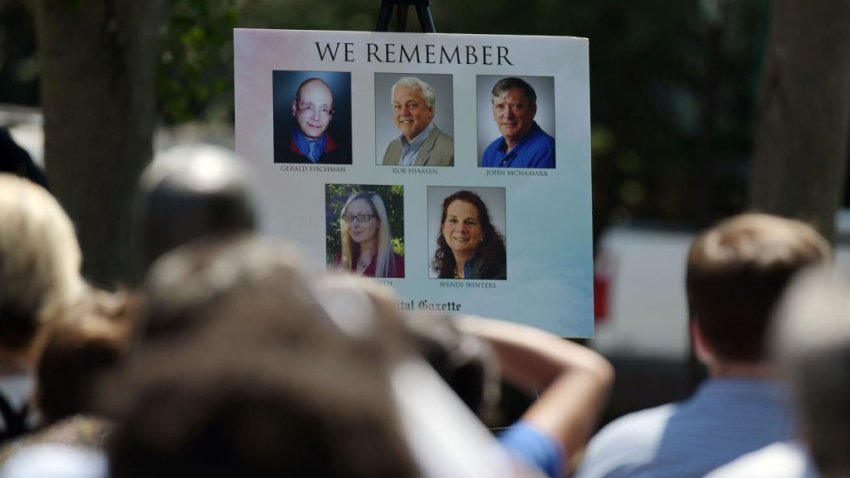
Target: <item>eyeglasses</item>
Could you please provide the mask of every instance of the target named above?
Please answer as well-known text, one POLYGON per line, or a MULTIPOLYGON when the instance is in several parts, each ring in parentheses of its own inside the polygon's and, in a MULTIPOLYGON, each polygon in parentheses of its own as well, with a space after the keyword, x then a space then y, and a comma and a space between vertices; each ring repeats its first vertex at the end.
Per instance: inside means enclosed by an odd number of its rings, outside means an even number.
POLYGON ((376 216, 373 214, 368 214, 363 213, 355 215, 348 214, 341 217, 345 222, 350 223, 355 220, 360 223, 365 223, 370 221, 376 216))
POLYGON ((329 108, 325 106, 317 107, 311 103, 302 104, 297 107, 299 114, 305 114, 313 116, 317 111, 321 117, 326 117, 331 115, 335 112, 329 108))

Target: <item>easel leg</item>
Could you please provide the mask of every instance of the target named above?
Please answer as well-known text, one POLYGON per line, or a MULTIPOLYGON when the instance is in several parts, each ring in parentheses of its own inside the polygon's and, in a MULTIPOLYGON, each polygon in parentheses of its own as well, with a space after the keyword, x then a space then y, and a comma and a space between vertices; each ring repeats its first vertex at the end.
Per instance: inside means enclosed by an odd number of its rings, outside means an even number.
POLYGON ((405 32, 407 27, 408 6, 414 5, 416 10, 422 32, 433 33, 436 31, 429 5, 429 0, 382 0, 379 12, 378 20, 375 31, 388 31, 390 18, 394 7, 398 7, 396 18, 396 31, 405 32))

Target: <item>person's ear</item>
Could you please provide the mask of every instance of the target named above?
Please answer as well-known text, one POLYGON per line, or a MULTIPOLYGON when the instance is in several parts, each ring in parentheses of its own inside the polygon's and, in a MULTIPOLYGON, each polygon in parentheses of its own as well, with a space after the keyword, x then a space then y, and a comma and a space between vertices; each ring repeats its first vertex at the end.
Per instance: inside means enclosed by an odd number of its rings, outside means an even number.
POLYGON ((293 99, 292 102, 292 115, 297 118, 297 99, 293 99))
POLYGON ((689 323, 690 337, 695 356, 697 357, 700 362, 707 365, 714 360, 714 353, 709 343, 707 342, 695 317, 693 317, 689 323))

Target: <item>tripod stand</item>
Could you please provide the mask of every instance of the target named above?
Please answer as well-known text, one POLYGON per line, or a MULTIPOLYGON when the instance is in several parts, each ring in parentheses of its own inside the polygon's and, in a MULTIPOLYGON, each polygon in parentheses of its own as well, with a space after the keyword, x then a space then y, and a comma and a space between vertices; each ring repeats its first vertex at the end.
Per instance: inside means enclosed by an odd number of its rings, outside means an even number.
POLYGON ((375 31, 388 31, 389 23, 393 8, 398 6, 396 20, 396 30, 402 32, 406 31, 408 11, 408 6, 414 5, 416 10, 422 32, 432 33, 436 32, 434 23, 430 11, 429 4, 429 0, 381 0, 378 20, 375 31))

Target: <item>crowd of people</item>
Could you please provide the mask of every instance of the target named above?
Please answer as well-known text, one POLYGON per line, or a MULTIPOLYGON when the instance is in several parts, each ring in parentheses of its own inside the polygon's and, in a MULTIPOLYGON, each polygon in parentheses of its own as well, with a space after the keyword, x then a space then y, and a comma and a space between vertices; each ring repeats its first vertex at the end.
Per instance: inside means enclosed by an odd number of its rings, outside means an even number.
MULTIPOLYGON (((850 373, 850 280, 831 268, 830 243, 803 222, 761 214, 743 214, 719 223, 696 237, 688 256, 686 285, 693 347, 710 376, 688 400, 626 415, 598 429, 615 373, 607 360, 586 347, 528 326, 479 317, 398 310, 392 289, 363 276, 391 277, 398 272, 380 196, 354 193, 341 211, 343 250, 338 260, 342 270, 314 271, 291 245, 257 234, 250 178, 232 152, 209 146, 179 147, 157 158, 140 181, 137 221, 141 281, 135 290, 107 291, 90 286, 81 274, 81 255, 71 222, 58 202, 41 185, 4 173, 0 180, 0 478, 200 476, 397 477, 779 477, 848 476, 850 373), (505 383, 534 397, 517 419, 498 432, 492 431, 505 383)), ((444 199, 436 267, 444 278, 504 277, 504 242, 477 195, 462 191, 444 199)))

